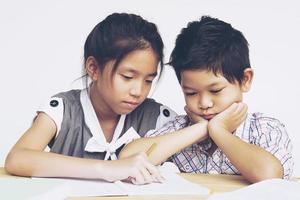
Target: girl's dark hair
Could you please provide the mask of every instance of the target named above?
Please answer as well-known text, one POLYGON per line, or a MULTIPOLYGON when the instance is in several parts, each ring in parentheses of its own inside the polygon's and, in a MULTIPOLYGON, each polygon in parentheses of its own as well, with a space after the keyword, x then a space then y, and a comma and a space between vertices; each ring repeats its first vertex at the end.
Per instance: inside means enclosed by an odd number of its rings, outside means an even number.
MULTIPOLYGON (((115 62, 113 66, 112 72, 114 73, 117 69, 118 65, 122 60, 126 56, 133 51, 137 50, 141 50, 145 49, 150 48, 155 52, 160 63, 161 71, 162 73, 164 64, 163 61, 163 49, 164 45, 160 35, 157 28, 155 24, 147 21, 141 17, 137 15, 133 14, 121 13, 113 13, 105 18, 104 20, 97 24, 88 36, 85 43, 84 48, 84 62, 85 64, 89 56, 93 56, 96 60, 99 66, 100 70, 103 70, 107 62, 114 60, 115 62)), ((87 76, 86 71, 84 76, 87 76)))
POLYGON ((181 81, 181 72, 185 70, 198 69, 202 69, 212 71, 216 74, 220 73, 231 83, 237 81, 241 84, 244 76, 244 69, 250 67, 248 43, 246 39, 241 32, 235 29, 229 24, 218 19, 207 16, 203 16, 199 21, 190 22, 187 27, 182 29, 181 33, 177 36, 175 47, 172 52, 169 63, 174 69, 179 82, 181 81))

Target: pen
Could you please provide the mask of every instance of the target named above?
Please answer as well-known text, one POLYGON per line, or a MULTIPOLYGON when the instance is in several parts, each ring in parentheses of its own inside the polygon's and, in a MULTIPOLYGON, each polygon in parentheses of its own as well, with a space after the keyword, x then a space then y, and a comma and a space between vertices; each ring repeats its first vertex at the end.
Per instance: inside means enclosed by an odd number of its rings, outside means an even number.
POLYGON ((149 156, 153 151, 156 147, 157 145, 157 143, 153 143, 150 147, 146 152, 146 155, 149 156))

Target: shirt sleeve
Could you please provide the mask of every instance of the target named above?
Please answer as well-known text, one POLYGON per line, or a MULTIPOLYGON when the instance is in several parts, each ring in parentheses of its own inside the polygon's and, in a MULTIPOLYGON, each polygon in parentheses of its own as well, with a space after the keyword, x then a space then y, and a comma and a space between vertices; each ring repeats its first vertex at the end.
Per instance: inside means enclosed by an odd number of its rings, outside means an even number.
POLYGON ((253 128, 254 131, 257 136, 257 140, 254 141, 254 144, 263 148, 267 151, 274 155, 281 163, 283 167, 284 171, 284 179, 288 179, 291 178, 294 164, 292 156, 292 144, 285 127, 279 120, 273 118, 265 117, 261 117, 255 121, 253 128))
POLYGON ((62 98, 52 97, 50 98, 49 98, 41 105, 37 111, 37 113, 42 112, 46 114, 53 120, 55 124, 57 129, 56 132, 56 137, 61 128, 61 124, 63 119, 64 106, 62 98))

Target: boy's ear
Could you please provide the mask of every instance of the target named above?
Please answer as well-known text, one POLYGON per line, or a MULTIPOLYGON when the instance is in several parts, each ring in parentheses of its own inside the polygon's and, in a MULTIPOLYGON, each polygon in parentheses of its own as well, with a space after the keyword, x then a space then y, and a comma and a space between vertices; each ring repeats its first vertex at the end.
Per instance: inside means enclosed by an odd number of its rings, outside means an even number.
POLYGON ((250 89, 252 84, 253 76, 254 74, 253 69, 249 68, 246 68, 244 71, 244 75, 243 80, 241 86, 243 92, 248 92, 250 89))
POLYGON ((98 64, 96 60, 93 56, 89 56, 86 61, 85 64, 85 69, 87 73, 92 80, 92 81, 96 81, 98 78, 99 73, 99 69, 98 64))

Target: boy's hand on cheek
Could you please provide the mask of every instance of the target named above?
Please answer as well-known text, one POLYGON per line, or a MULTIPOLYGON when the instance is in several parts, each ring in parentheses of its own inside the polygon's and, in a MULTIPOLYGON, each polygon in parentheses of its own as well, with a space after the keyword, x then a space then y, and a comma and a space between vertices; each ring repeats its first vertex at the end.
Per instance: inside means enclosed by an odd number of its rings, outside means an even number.
POLYGON ((215 132, 220 132, 227 131, 231 133, 239 127, 241 123, 245 120, 247 116, 247 112, 248 108, 246 104, 241 102, 237 103, 234 103, 222 112, 220 113, 210 120, 208 126, 209 134, 213 134, 215 132))
POLYGON ((199 114, 195 113, 190 110, 189 110, 187 106, 185 106, 184 109, 187 114, 189 118, 192 123, 192 124, 199 123, 206 123, 204 124, 208 123, 208 121, 200 116, 199 114))
POLYGON ((191 111, 191 109, 190 111, 186 105, 184 108, 188 116, 190 121, 196 126, 199 131, 199 134, 202 135, 202 136, 199 141, 201 141, 209 137, 208 132, 208 120, 207 120, 203 118, 198 114, 191 111))

